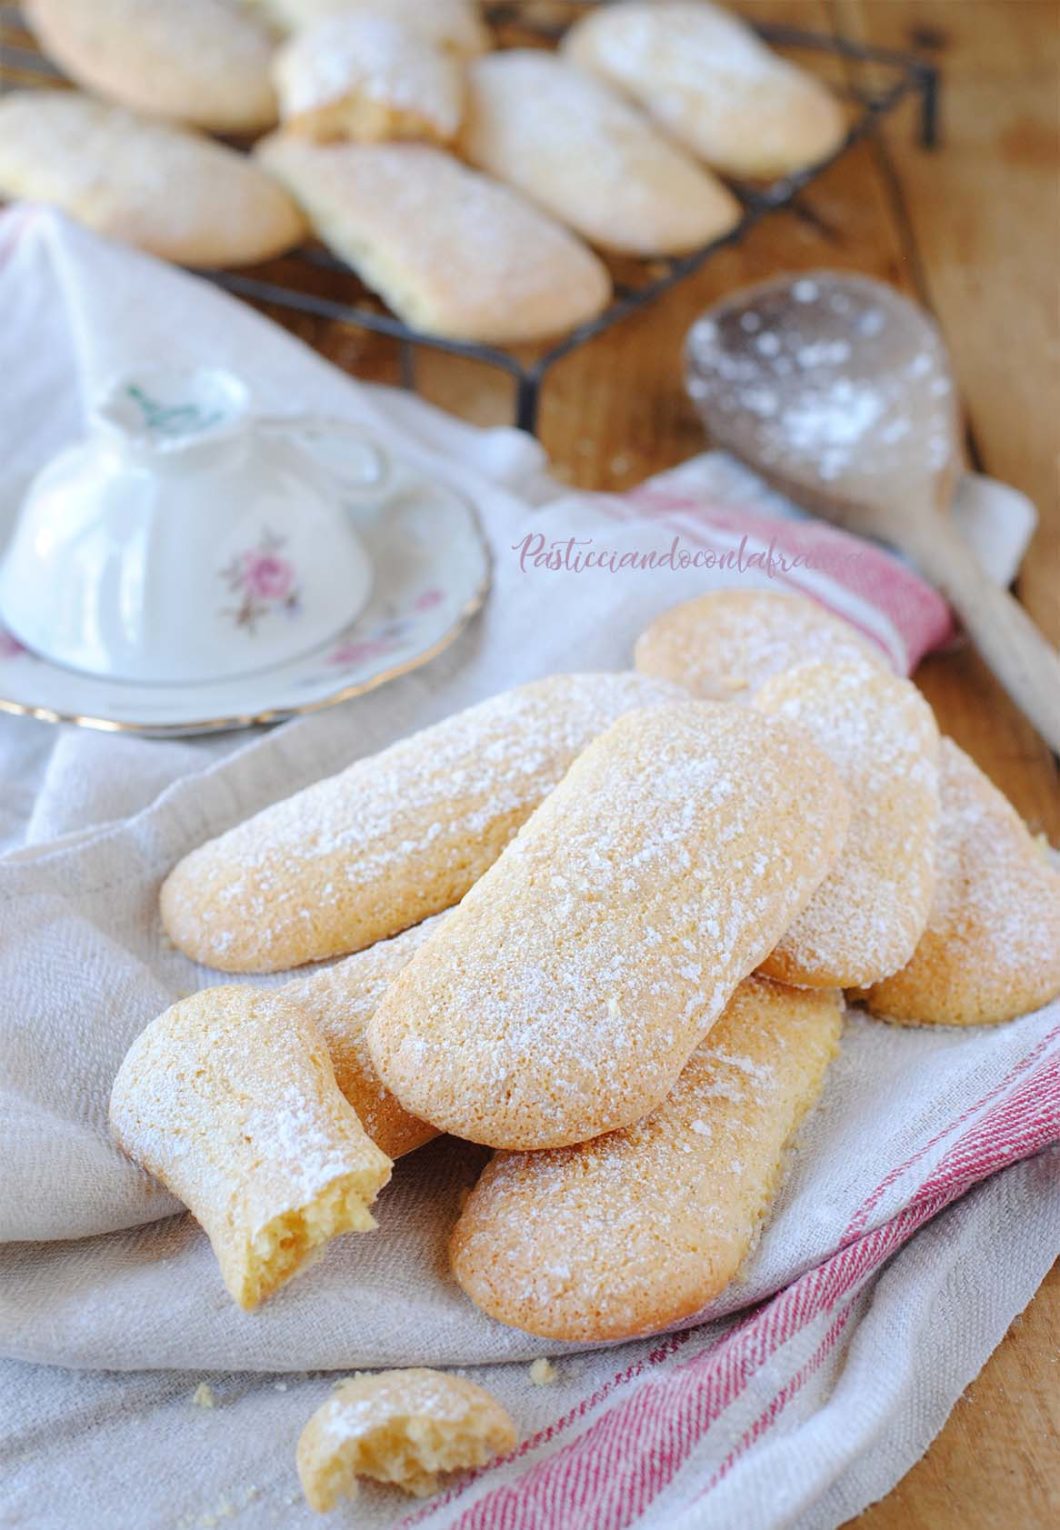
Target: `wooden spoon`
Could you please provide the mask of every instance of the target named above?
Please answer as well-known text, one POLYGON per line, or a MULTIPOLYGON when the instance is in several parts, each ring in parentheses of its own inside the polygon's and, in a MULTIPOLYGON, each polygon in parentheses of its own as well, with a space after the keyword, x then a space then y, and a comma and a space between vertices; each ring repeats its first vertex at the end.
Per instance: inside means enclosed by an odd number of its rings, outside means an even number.
POLYGON ((711 308, 691 329, 686 350, 688 388, 714 443, 733 453, 795 500, 852 531, 880 539, 905 552, 948 598, 994 674, 1054 751, 1060 752, 1060 659, 1015 599, 990 580, 947 514, 962 467, 956 393, 946 349, 937 328, 920 309, 880 282, 840 273, 820 272, 771 282, 745 290, 711 308))

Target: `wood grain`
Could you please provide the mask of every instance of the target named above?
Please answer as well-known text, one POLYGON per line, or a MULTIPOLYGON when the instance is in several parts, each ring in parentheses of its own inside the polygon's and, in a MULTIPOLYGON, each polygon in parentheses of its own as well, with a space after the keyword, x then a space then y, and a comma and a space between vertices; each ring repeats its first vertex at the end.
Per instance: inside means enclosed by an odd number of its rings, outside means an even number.
MULTIPOLYGON (((1056 426, 1060 416, 1060 347, 1058 343, 1056 259, 1060 244, 1060 140, 1057 117, 1060 33, 1052 4, 1026 0, 833 0, 832 23, 848 37, 896 47, 927 46, 944 71, 943 148, 924 155, 901 126, 888 125, 875 152, 877 179, 888 197, 892 224, 921 299, 936 312, 947 337, 968 415, 970 457, 981 469, 1022 489, 1037 503, 1041 522, 1018 583, 1019 595, 1052 642, 1060 642, 1060 505, 1057 497, 1056 426)), ((926 1456, 888 1496, 856 1520, 859 1530, 1031 1530, 1060 1522, 1060 1275, 1055 1271, 959 1403, 926 1456)), ((1028 818, 1056 839, 1060 816, 1055 763, 976 657, 967 650, 927 661, 916 676, 946 729, 972 754, 1028 818)))
POLYGON ((980 1374, 959 1400, 932 1448, 885 1498, 849 1523, 859 1530, 969 1530, 1042 1530, 1060 1523, 1060 1473, 1057 1469, 1060 1434, 1060 1269, 1054 1269, 1025 1313, 1015 1322, 980 1374))
MULTIPOLYGON (((943 146, 936 154, 923 154, 899 125, 887 126, 876 151, 878 177, 891 202, 891 215, 922 297, 940 320, 950 347, 969 425, 969 454, 982 470, 1023 490, 1036 503, 1041 521, 1017 584, 1020 597, 1053 644, 1060 644, 1060 505, 1058 501, 1056 420, 1060 419, 1060 336, 1058 332, 1056 263, 1060 242, 1060 141, 1056 99, 1060 81, 1060 32, 1049 0, 831 0, 835 28, 853 38, 903 48, 925 44, 943 71, 943 146)), ((945 725, 1020 808, 1056 839, 1060 830, 1060 799, 1054 760, 973 655, 957 663, 934 661, 918 676, 945 725)))

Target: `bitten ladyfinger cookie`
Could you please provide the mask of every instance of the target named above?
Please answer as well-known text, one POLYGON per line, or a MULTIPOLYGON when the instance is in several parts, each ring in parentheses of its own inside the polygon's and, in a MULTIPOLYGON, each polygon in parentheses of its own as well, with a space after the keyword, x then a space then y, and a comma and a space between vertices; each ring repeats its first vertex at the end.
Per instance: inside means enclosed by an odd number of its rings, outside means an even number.
POLYGON ((303 1008, 278 994, 230 986, 207 990, 172 1006, 147 1027, 127 1053, 112 1090, 110 1122, 120 1147, 185 1203, 208 1235, 229 1292, 241 1307, 253 1308, 297 1272, 315 1251, 341 1232, 370 1230, 375 1224, 368 1208, 390 1176, 391 1161, 366 1135, 354 1111, 339 1091, 323 1036, 303 1008))
POLYGON ((461 123, 465 92, 463 64, 457 58, 381 13, 355 10, 333 15, 298 33, 278 53, 273 70, 285 131, 320 142, 347 139, 364 142, 419 138, 444 144, 454 139, 461 123))
POLYGON ((836 1051, 842 1022, 838 994, 788 989, 759 978, 740 985, 720 1019, 690 1059, 668 1098, 649 1117, 626 1129, 574 1147, 543 1153, 499 1153, 493 1158, 474 1189, 452 1234, 450 1252, 454 1276, 471 1299, 492 1317, 537 1335, 571 1341, 618 1340, 653 1331, 688 1318, 716 1299, 735 1278, 758 1234, 780 1180, 784 1148, 820 1094, 826 1068, 836 1051))
POLYGON ((491 45, 490 34, 481 17, 479 0, 253 0, 281 31, 296 32, 331 16, 366 11, 382 14, 428 41, 460 58, 471 58, 487 50, 491 45))
POLYGON ((1001 1022, 1038 1008, 1060 994, 1060 877, 1045 848, 1034 840, 1013 807, 957 745, 945 738, 940 748, 941 812, 935 894, 926 928, 908 966, 870 989, 867 1005, 876 1014, 902 1022, 971 1025, 1001 1022))
POLYGON ((369 1053, 366 1038, 367 1023, 386 990, 444 916, 438 916, 387 941, 380 942, 311 975, 295 979, 280 990, 285 999, 299 1006, 319 1027, 327 1045, 339 1089, 353 1108, 371 1140, 393 1160, 406 1155, 437 1135, 436 1128, 409 1115, 379 1079, 369 1053))
POLYGON ((686 601, 662 613, 640 634, 635 647, 635 667, 639 672, 675 682, 700 699, 746 701, 767 678, 804 663, 859 661, 886 667, 883 651, 818 603, 800 595, 763 590, 717 590, 686 601))
POLYGON ((379 1074, 409 1112, 457 1135, 496 1147, 540 1149, 570 1144, 632 1123, 659 1104, 737 986, 766 956, 812 896, 836 858, 847 824, 847 798, 836 771, 804 732, 730 706, 688 702, 631 713, 588 747, 503 855, 399 973, 368 1025, 369 1048, 379 1074))
POLYGON ((428 728, 269 808, 183 858, 160 892, 162 921, 172 941, 191 958, 228 972, 274 971, 358 950, 407 928, 456 903, 487 868, 584 746, 625 712, 675 697, 669 685, 627 672, 552 676, 501 694, 428 728))
POLYGON ((839 860, 810 903, 762 965, 763 973, 780 981, 814 987, 863 987, 890 975, 908 962, 926 925, 935 881, 935 846, 939 819, 938 734, 932 711, 911 683, 871 666, 822 663, 802 666, 771 678, 755 693, 753 708, 804 728, 837 767, 851 800, 850 829, 839 860))

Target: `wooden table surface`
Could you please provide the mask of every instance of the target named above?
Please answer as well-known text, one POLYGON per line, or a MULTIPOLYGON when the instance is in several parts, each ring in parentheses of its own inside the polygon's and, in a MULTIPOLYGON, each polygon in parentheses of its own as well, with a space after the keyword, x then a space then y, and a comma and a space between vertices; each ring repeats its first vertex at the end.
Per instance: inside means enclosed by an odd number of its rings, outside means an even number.
MULTIPOLYGON (((1060 419, 1060 324, 1057 311, 1060 210, 1057 98, 1060 81, 1060 32, 1054 0, 746 0, 735 7, 753 18, 831 30, 851 38, 922 51, 943 69, 942 144, 933 154, 918 148, 911 107, 889 123, 881 140, 861 144, 808 190, 797 211, 770 218, 738 249, 720 253, 702 272, 648 313, 635 317, 560 365, 546 388, 539 432, 559 472, 572 483, 593 488, 624 488, 702 448, 703 433, 682 389, 678 355, 684 334, 700 309, 725 291, 776 272, 825 266, 849 268, 891 281, 934 311, 948 339, 967 414, 970 462, 1026 492, 1038 506, 1041 523, 1020 577, 1018 593, 1054 644, 1060 644, 1060 505, 1057 493, 1057 426, 1060 419)), ((968 1390, 925 1457, 890 1494, 855 1521, 861 1530, 1025 1530, 1060 1521, 1060 1275, 1055 1271, 968 1390)), ((967 650, 926 661, 916 676, 941 723, 1008 795, 1033 827, 1060 844, 1060 807, 1056 763, 973 654, 967 650)), ((481 367, 426 353, 416 367, 418 390, 443 406, 479 423, 508 421, 512 406, 509 386, 481 367)), ((380 342, 310 320, 298 329, 360 376, 394 377, 394 357, 380 342)))
MULTIPOLYGON (((1060 420, 1060 319, 1058 315, 1060 30, 1055 0, 730 0, 743 14, 922 52, 943 70, 942 145, 932 154, 918 148, 911 107, 888 124, 882 138, 858 146, 805 193, 798 207, 761 223, 739 250, 727 250, 650 312, 635 317, 561 364, 546 388, 539 432, 561 476, 590 488, 622 488, 703 448, 702 430, 682 390, 678 353, 688 325, 707 303, 735 287, 780 271, 826 266, 849 268, 891 281, 933 310, 947 336, 966 409, 971 463, 1026 492, 1038 506, 1040 525, 1019 579, 1018 593, 1053 643, 1060 645, 1060 505, 1057 493, 1057 425, 1060 420)), ((855 1521, 862 1530, 1024 1530, 1060 1522, 1060 1276, 1055 1270, 955 1409, 926 1456, 889 1495, 855 1521)), ((966 650, 925 661, 916 677, 946 731, 968 750, 1036 830, 1060 844, 1060 798, 1055 761, 971 652, 966 650)), ((482 367, 425 352, 416 367, 421 394, 478 423, 511 419, 511 388, 482 367)), ((397 380, 390 344, 322 321, 298 320, 291 327, 358 376, 397 380)))

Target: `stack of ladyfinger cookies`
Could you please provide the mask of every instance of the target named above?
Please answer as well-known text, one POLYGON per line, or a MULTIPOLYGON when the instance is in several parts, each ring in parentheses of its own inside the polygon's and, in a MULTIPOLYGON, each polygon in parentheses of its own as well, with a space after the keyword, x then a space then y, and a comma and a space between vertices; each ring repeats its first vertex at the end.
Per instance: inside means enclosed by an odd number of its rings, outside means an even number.
POLYGON ((227 1289, 244 1308, 258 1305, 336 1234, 373 1227, 371 1206, 398 1158, 446 1132, 496 1150, 450 1233, 452 1274, 483 1312, 538 1336, 587 1342, 643 1335, 701 1313, 737 1275, 766 1218, 793 1135, 818 1098, 840 1039, 844 994, 879 1017, 910 1024, 978 1025, 1008 1021, 1060 993, 1060 876, 1009 804, 937 727, 928 704, 850 627, 799 596, 731 591, 708 594, 664 614, 638 638, 633 672, 551 676, 482 702, 272 807, 187 855, 163 883, 160 915, 169 938, 192 959, 233 974, 264 973, 329 962, 268 991, 245 983, 208 988, 162 1013, 132 1045, 114 1085, 110 1116, 118 1144, 188 1205, 211 1239, 227 1289))
POLYGON ((680 257, 733 233, 744 206, 726 180, 768 180, 807 170, 837 153, 847 136, 847 114, 839 97, 818 78, 772 50, 742 19, 708 0, 626 0, 575 17, 558 51, 521 47, 499 49, 476 0, 87 0, 23 0, 24 17, 44 54, 79 90, 16 90, 0 101, 0 197, 50 202, 96 231, 190 266, 253 265, 317 236, 407 323, 420 331, 473 343, 534 344, 594 320, 610 303, 615 288, 606 257, 680 257), (256 140, 250 155, 205 133, 256 140))

